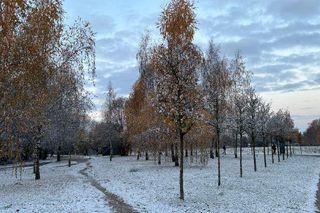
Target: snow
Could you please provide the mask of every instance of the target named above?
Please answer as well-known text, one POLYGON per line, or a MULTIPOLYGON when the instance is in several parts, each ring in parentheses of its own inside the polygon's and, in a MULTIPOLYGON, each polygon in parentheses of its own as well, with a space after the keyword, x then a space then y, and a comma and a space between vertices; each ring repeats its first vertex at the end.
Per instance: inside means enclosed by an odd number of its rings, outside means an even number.
POLYGON ((91 157, 88 166, 84 163, 79 163, 69 168, 66 162, 54 162, 41 166, 41 180, 35 182, 31 167, 25 168, 21 178, 16 179, 12 173, 12 169, 0 165, 0 212, 14 212, 18 209, 22 212, 112 212, 104 194, 90 184, 89 178, 79 173, 82 169, 87 168, 85 172, 109 192, 117 195, 139 212, 272 212, 316 212, 315 202, 320 170, 319 166, 320 157, 312 156, 301 156, 297 154, 291 158, 285 160, 278 163, 275 155, 275 163, 271 165, 271 155, 268 156, 268 167, 264 169, 263 156, 259 148, 257 157, 258 171, 254 173, 252 156, 249 149, 245 149, 243 162, 244 178, 239 178, 239 159, 235 159, 229 148, 226 155, 222 155, 221 163, 222 185, 217 187, 217 159, 209 160, 208 166, 201 166, 194 163, 186 162, 184 171, 185 201, 181 202, 179 198, 179 168, 173 166, 168 156, 167 162, 162 159, 162 165, 157 165, 156 160, 145 161, 142 157, 138 162, 135 156, 125 157, 114 157, 111 163, 108 157, 91 157))
POLYGON ((140 212, 315 212, 315 198, 320 169, 319 168, 320 158, 315 157, 295 156, 279 163, 271 164, 271 156, 268 156, 268 168, 263 168, 263 157, 260 153, 257 158, 258 162, 258 172, 253 172, 253 163, 252 156, 248 154, 245 155, 243 164, 244 172, 244 178, 239 178, 239 160, 230 155, 222 156, 222 186, 217 187, 217 179, 216 160, 210 160, 208 166, 204 167, 193 165, 187 165, 185 168, 185 202, 179 201, 179 169, 174 167, 172 163, 166 163, 160 166, 155 162, 142 160, 138 161, 133 157, 128 157, 116 158, 111 162, 106 158, 100 157, 91 159, 93 168, 88 172, 97 179, 98 179, 101 185, 122 198, 140 212))
POLYGON ((72 162, 74 165, 70 168, 68 167, 66 162, 53 162, 40 167, 41 175, 41 180, 35 181, 32 167, 25 167, 21 177, 15 178, 12 172, 14 170, 0 166, 0 212, 16 212, 17 209, 21 212, 111 212, 104 199, 104 194, 98 191, 87 181, 85 177, 78 172, 85 167, 85 163, 76 164, 76 162, 72 162))

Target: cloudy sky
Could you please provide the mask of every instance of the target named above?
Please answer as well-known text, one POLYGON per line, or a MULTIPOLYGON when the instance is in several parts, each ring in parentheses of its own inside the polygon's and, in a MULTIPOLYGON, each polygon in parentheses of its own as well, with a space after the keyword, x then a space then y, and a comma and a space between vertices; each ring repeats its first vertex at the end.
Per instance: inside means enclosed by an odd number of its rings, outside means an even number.
MULTIPOLYGON (((231 59, 239 48, 246 59, 248 69, 254 73, 253 81, 260 95, 267 101, 272 102, 273 110, 284 109, 289 109, 299 129, 304 130, 312 119, 320 118, 320 5, 319 0, 248 0, 244 1, 234 0, 195 0, 198 23, 198 29, 195 39, 195 43, 205 50, 211 37, 221 48, 222 53, 231 59)), ((66 22, 70 23, 78 17, 90 21, 96 34, 97 58, 97 78, 95 87, 88 87, 95 95, 94 102, 96 106, 93 116, 99 117, 99 110, 104 99, 107 84, 110 80, 116 89, 118 95, 128 95, 138 75, 137 65, 135 57, 141 36, 145 30, 150 30, 156 39, 159 33, 156 27, 159 14, 169 0, 65 0, 66 22)))

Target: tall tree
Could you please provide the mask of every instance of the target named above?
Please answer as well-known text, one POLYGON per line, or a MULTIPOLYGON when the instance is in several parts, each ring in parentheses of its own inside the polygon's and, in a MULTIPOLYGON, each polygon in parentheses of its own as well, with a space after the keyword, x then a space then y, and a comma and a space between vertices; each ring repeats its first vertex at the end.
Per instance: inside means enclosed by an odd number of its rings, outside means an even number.
POLYGON ((244 60, 239 51, 238 51, 234 60, 232 63, 232 71, 233 69, 232 78, 233 82, 232 93, 232 112, 230 115, 230 120, 231 125, 239 135, 240 148, 240 177, 244 176, 243 175, 242 156, 243 138, 245 133, 246 125, 246 111, 248 103, 248 92, 250 88, 251 80, 251 76, 247 69, 246 69, 244 60))
POLYGON ((109 147, 110 153, 109 151, 110 161, 112 161, 113 154, 112 139, 112 129, 109 128, 112 128, 113 113, 114 103, 116 96, 116 94, 112 86, 112 84, 110 80, 109 82, 106 96, 105 107, 104 116, 105 122, 106 122, 110 125, 107 125, 108 129, 105 130, 108 134, 109 147))
POLYGON ((156 82, 156 97, 155 101, 158 112, 164 116, 168 122, 173 124, 178 132, 180 147, 180 176, 179 180, 180 190, 180 199, 184 200, 183 174, 184 162, 184 136, 192 127, 197 117, 196 111, 200 103, 198 81, 198 76, 196 71, 200 64, 202 59, 201 54, 197 47, 192 43, 196 27, 196 22, 193 3, 187 0, 172 0, 163 11, 160 17, 159 26, 164 42, 155 48, 152 54, 152 67, 155 72, 156 82))
POLYGON ((260 102, 259 98, 256 94, 254 89, 252 88, 251 87, 248 91, 248 103, 246 111, 247 116, 246 121, 247 126, 246 127, 247 134, 250 136, 251 141, 251 145, 253 153, 254 170, 255 172, 257 171, 256 154, 256 142, 257 136, 258 116, 258 111, 260 102))
POLYGON ((265 104, 262 100, 260 104, 259 103, 257 126, 257 131, 260 136, 261 136, 263 145, 264 162, 264 166, 267 167, 266 154, 266 139, 268 135, 269 131, 268 126, 270 119, 270 104, 266 103, 265 104))
POLYGON ((221 186, 220 161, 220 137, 223 132, 227 115, 228 105, 228 96, 231 85, 230 73, 229 73, 226 59, 221 59, 219 55, 219 51, 214 45, 212 41, 210 41, 206 59, 204 63, 202 74, 203 85, 205 104, 204 102, 205 107, 208 111, 210 116, 209 120, 209 124, 213 126, 215 130, 216 142, 218 153, 218 185, 221 186))

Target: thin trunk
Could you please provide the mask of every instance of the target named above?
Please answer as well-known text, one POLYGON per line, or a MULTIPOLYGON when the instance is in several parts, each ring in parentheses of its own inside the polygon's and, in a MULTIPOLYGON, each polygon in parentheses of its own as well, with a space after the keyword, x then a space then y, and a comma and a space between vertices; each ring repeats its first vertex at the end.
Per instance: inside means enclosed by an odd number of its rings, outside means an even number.
POLYGON ((267 167, 266 156, 266 145, 265 147, 266 143, 265 145, 266 141, 264 136, 263 139, 263 144, 264 148, 263 146, 264 158, 264 163, 265 167, 267 167))
POLYGON ((69 152, 68 166, 69 167, 71 167, 71 153, 69 152))
POLYGON ((256 160, 255 147, 255 143, 256 143, 255 139, 255 135, 256 134, 252 133, 252 144, 253 154, 254 166, 254 170, 256 173, 257 169, 256 160))
POLYGON ((60 162, 61 160, 61 155, 60 151, 61 149, 60 144, 57 151, 57 162, 60 162))
POLYGON ((236 132, 236 137, 235 144, 234 155, 236 159, 237 157, 237 149, 238 139, 238 135, 236 132))
POLYGON ((283 149, 282 152, 282 157, 284 162, 285 158, 285 142, 283 140, 281 141, 283 149))
POLYGON ((41 142, 40 140, 41 128, 39 128, 39 135, 37 139, 35 150, 35 180, 39 180, 40 178, 40 164, 39 160, 40 156, 40 150, 41 142))
POLYGON ((170 146, 171 150, 171 154, 172 162, 175 162, 175 158, 174 147, 173 142, 170 146))
POLYGON ((277 139, 277 147, 278 145, 277 150, 278 158, 278 162, 280 162, 280 152, 279 139, 277 139))
POLYGON ((191 142, 190 149, 190 156, 193 156, 193 144, 191 142))
POLYGON ((289 141, 290 155, 291 158, 292 156, 292 152, 291 141, 289 141))
POLYGON ((146 151, 145 156, 145 160, 148 161, 149 159, 148 151, 146 151))
POLYGON ((211 142, 210 149, 210 158, 213 159, 214 159, 214 139, 213 137, 211 142))
POLYGON ((141 159, 140 158, 140 151, 138 151, 137 154, 137 160, 141 159))
POLYGON ((168 157, 168 146, 166 142, 165 151, 165 157, 168 157))
POLYGON ((183 200, 184 200, 184 194, 183 177, 183 165, 184 161, 183 156, 184 152, 183 154, 184 148, 184 141, 183 139, 184 135, 181 131, 181 128, 180 130, 180 134, 179 132, 180 138, 180 176, 179 180, 180 190, 180 199, 183 200))
POLYGON ((289 143, 288 145, 289 142, 287 140, 286 146, 286 150, 287 160, 289 157, 289 143))
POLYGON ((158 155, 158 165, 161 165, 161 152, 159 152, 158 155))
POLYGON ((185 151, 185 156, 187 159, 188 155, 188 151, 186 146, 185 151))
POLYGON ((220 160, 220 131, 221 130, 217 129, 217 148, 216 146, 218 157, 218 186, 222 185, 221 184, 221 173, 220 169, 221 165, 220 160))
POLYGON ((35 172, 36 170, 36 157, 34 157, 33 162, 33 174, 37 173, 35 172))
POLYGON ((215 153, 216 157, 219 157, 219 153, 218 148, 219 150, 218 145, 218 140, 216 140, 215 143, 215 153))
POLYGON ((239 137, 240 141, 240 148, 239 146, 240 150, 240 177, 244 176, 243 175, 242 162, 242 148, 243 144, 241 143, 243 143, 242 139, 243 141, 242 137, 242 133, 240 129, 240 139, 239 137))
POLYGON ((112 143, 111 139, 109 143, 110 149, 110 161, 112 161, 113 155, 113 150, 112 143))
POLYGON ((270 143, 271 141, 270 145, 271 143, 271 147, 272 159, 272 164, 274 164, 274 154, 275 154, 272 148, 273 144, 272 135, 270 138, 270 143))
MULTIPOLYGON (((175 145, 175 166, 178 167, 179 165, 178 149, 178 146, 176 142, 175 145)), ((182 151, 183 153, 183 150, 182 151)))
POLYGON ((302 156, 302 148, 300 143, 300 150, 302 156))

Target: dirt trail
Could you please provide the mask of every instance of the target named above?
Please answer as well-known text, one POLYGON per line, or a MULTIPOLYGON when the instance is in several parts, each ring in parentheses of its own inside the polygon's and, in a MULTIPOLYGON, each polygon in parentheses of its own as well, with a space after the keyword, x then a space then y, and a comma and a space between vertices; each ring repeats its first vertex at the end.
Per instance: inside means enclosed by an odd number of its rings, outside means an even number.
POLYGON ((90 161, 86 161, 86 167, 78 172, 81 172, 79 173, 86 177, 91 184, 93 186, 100 191, 105 195, 105 199, 107 202, 109 207, 116 213, 136 213, 139 211, 134 210, 133 207, 123 201, 123 199, 116 195, 112 193, 107 191, 101 184, 87 173, 88 168, 92 167, 90 163, 90 161))

